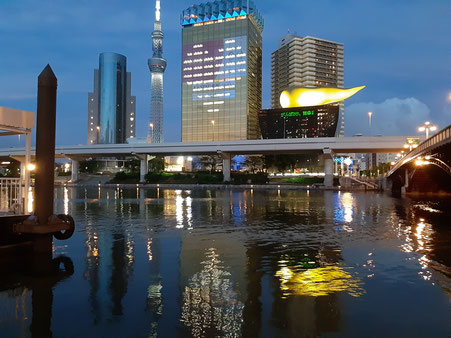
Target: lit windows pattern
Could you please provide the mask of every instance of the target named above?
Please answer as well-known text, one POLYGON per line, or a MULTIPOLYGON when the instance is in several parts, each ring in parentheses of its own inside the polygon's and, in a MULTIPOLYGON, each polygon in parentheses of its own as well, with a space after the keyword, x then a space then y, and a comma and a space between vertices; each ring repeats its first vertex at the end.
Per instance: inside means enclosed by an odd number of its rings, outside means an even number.
POLYGON ((261 58, 261 34, 250 19, 245 17, 229 22, 218 22, 214 25, 184 27, 183 32, 182 59, 182 141, 187 142, 244 139, 255 138, 258 134, 257 110, 261 107, 261 76, 261 64, 257 59, 261 58), (252 87, 258 94, 251 96, 250 91, 250 81, 253 81, 252 87), (249 119, 251 108, 255 118, 249 119), (249 69, 250 64, 254 65, 253 72, 249 69))

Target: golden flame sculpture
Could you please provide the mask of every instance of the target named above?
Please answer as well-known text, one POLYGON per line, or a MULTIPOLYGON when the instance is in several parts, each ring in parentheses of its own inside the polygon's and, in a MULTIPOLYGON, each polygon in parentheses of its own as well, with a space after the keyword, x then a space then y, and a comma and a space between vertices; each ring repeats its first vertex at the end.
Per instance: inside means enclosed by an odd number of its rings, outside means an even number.
POLYGON ((318 106, 341 101, 350 97, 365 87, 366 86, 356 87, 347 89, 331 88, 296 88, 283 91, 280 97, 280 103, 283 108, 299 107, 318 106))

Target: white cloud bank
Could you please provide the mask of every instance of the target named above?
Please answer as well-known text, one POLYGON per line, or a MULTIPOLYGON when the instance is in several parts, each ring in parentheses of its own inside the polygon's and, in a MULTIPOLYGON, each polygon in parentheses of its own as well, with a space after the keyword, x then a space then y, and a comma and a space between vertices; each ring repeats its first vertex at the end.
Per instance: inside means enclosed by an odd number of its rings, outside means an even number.
POLYGON ((397 98, 391 98, 379 103, 356 103, 345 107, 345 136, 352 136, 359 133, 369 135, 369 123, 368 112, 373 112, 371 134, 374 135, 393 136, 402 135, 417 135, 416 127, 428 120, 431 120, 431 111, 427 105, 415 98, 407 98, 403 99, 397 98))

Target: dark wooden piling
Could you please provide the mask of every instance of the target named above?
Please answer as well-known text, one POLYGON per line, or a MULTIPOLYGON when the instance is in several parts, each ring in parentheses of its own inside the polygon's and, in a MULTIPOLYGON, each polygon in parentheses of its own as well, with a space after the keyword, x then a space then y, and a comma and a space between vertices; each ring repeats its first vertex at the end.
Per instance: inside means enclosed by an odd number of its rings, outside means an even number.
MULTIPOLYGON (((39 225, 44 225, 48 223, 48 219, 53 213, 54 189, 55 141, 56 117, 57 87, 57 78, 48 64, 38 77, 37 123, 36 126, 36 167, 35 172, 36 176, 35 185, 35 214, 38 218, 39 225)), ((42 252, 47 252, 52 249, 52 234, 37 237, 35 244, 35 251, 42 252)))

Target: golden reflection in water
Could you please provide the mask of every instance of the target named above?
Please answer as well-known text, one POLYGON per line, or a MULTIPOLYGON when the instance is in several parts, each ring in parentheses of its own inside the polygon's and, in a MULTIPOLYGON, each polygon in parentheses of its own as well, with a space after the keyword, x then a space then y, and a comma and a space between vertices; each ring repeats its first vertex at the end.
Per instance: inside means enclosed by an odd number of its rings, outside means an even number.
POLYGON ((192 205, 192 199, 189 195, 185 200, 186 204, 186 211, 188 227, 189 230, 193 229, 193 224, 192 205))
POLYGON ((69 199, 68 188, 66 187, 64 187, 64 200, 63 198, 64 204, 64 214, 68 215, 69 213, 69 199))
POLYGON ((177 223, 176 228, 183 228, 183 202, 182 191, 180 190, 175 190, 176 196, 176 221, 177 223))
POLYGON ((33 194, 32 187, 29 187, 28 196, 28 204, 27 209, 29 213, 32 213, 34 209, 33 202, 34 204, 34 199, 33 194))
POLYGON ((300 269, 297 271, 293 267, 285 266, 286 261, 280 261, 281 268, 275 274, 280 279, 280 285, 284 298, 291 295, 314 296, 312 297, 324 296, 339 292, 345 291, 350 295, 354 297, 360 297, 364 292, 361 281, 352 277, 352 275, 347 272, 342 268, 337 266, 330 266, 307 269, 300 269))
POLYGON ((148 238, 147 241, 147 245, 146 247, 148 256, 148 260, 151 261, 152 261, 153 258, 152 253, 152 238, 148 238))
POLYGON ((204 337, 208 334, 212 336, 219 336, 236 337, 241 336, 241 326, 243 322, 243 312, 244 306, 242 302, 238 300, 237 294, 233 288, 233 283, 230 279, 230 273, 226 271, 217 253, 215 248, 210 248, 205 252, 206 260, 201 263, 203 267, 201 271, 193 275, 190 279, 183 293, 183 300, 181 320, 189 329, 192 337, 204 337))

